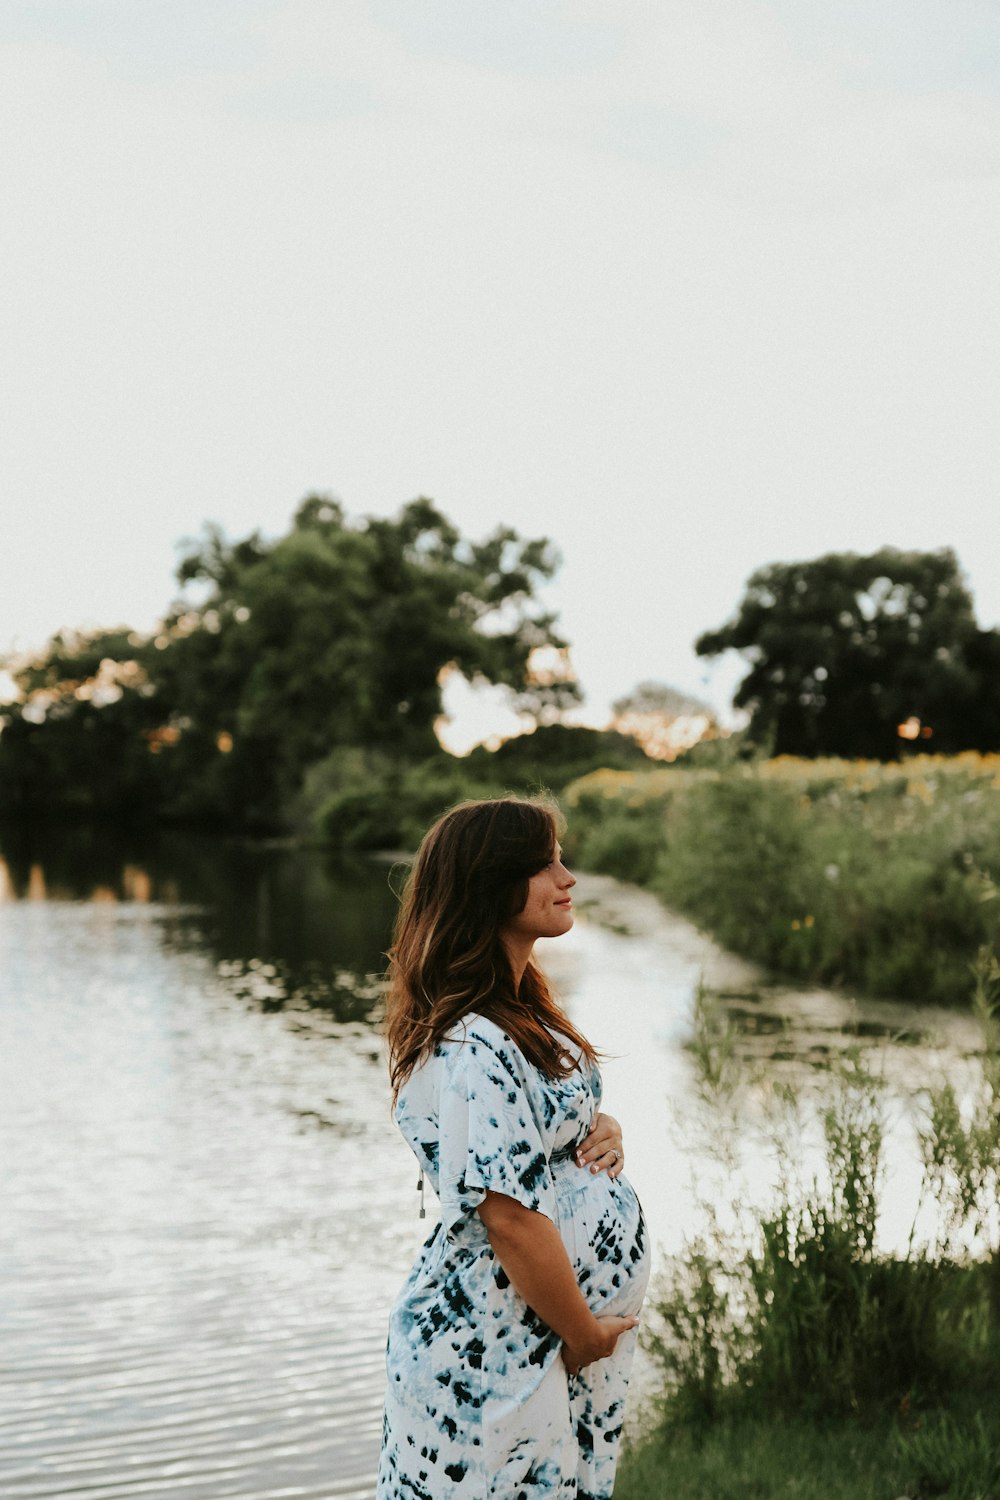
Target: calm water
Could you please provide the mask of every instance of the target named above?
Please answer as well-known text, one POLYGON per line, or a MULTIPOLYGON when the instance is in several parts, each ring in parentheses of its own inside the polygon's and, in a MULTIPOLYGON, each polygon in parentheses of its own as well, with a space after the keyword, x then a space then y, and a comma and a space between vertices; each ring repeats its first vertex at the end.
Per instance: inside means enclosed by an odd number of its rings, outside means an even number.
MULTIPOLYGON (((130 846, 79 830, 46 842, 8 836, 0 842, 0 1203, 0 1492, 6 1497, 241 1497, 371 1497, 377 1451, 387 1306, 429 1225, 418 1220, 414 1164, 389 1121, 385 1068, 371 1021, 399 873, 386 864, 332 865, 319 854, 170 839, 130 846)), ((656 1242, 672 1251, 695 1222, 706 1179, 692 1134, 698 1112, 685 1040, 698 973, 730 992, 747 1054, 762 1053, 772 1075, 789 1066, 808 1073, 851 1023, 870 1041, 903 1032, 881 1050, 899 1081, 975 1041, 952 1017, 909 1017, 889 1006, 853 1008, 837 997, 761 988, 758 977, 638 892, 595 877, 580 880, 578 927, 542 955, 574 1018, 605 1051, 606 1104, 624 1123, 628 1172, 643 1199, 656 1242)), ((887 1235, 906 1236, 916 1187, 905 1107, 898 1107, 887 1235)), ((743 1167, 760 1188, 769 1176, 748 1136, 743 1167)))

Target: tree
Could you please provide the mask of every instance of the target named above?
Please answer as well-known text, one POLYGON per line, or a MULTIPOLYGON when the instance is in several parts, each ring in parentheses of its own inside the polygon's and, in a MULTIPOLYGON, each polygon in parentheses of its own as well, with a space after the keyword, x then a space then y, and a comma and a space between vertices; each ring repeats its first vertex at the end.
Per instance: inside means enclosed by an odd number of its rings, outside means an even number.
POLYGON ((0 707, 0 812, 58 807, 105 814, 135 811, 156 803, 160 795, 161 767, 157 759, 162 713, 144 665, 144 638, 122 629, 56 635, 41 655, 8 663, 21 697, 0 707))
POLYGON ((612 726, 618 733, 632 737, 654 759, 673 760, 680 754, 705 738, 713 738, 719 733, 714 713, 709 706, 701 700, 657 681, 645 680, 612 705, 612 726))
MULTIPOLYGON (((288 534, 269 542, 256 533, 232 543, 211 526, 182 560, 177 574, 184 594, 150 640, 123 635, 110 665, 132 658, 142 681, 133 690, 143 709, 125 760, 140 748, 143 766, 154 756, 158 809, 177 818, 220 818, 243 827, 277 825, 309 766, 339 746, 365 746, 400 759, 416 759, 437 749, 433 726, 441 711, 441 676, 456 668, 470 680, 509 687, 517 709, 539 716, 577 700, 578 685, 564 674, 533 670, 533 655, 566 647, 537 593, 559 562, 550 543, 500 527, 482 542, 469 541, 426 499, 415 500, 390 519, 369 517, 352 523, 338 502, 313 495, 301 503, 288 534)), ((57 715, 50 704, 26 701, 6 709, 0 774, 15 779, 19 726, 35 711, 38 742, 53 743, 57 715)), ((16 674, 23 696, 37 691, 37 682, 65 671, 57 641, 42 658, 16 674)), ((45 776, 49 798, 60 799, 66 784, 45 776)), ((65 730, 73 742, 79 715, 74 707, 65 730)), ((72 774, 86 780, 83 760, 72 774)))
POLYGON ((810 562, 772 564, 752 574, 735 616, 722 628, 700 635, 694 647, 702 657, 737 649, 750 666, 734 697, 735 706, 750 710, 750 737, 779 754, 856 756, 893 759, 909 736, 944 754, 967 748, 997 748, 1000 723, 995 665, 999 657, 996 633, 978 630, 972 600, 953 551, 907 552, 886 548, 870 556, 831 554, 810 562))

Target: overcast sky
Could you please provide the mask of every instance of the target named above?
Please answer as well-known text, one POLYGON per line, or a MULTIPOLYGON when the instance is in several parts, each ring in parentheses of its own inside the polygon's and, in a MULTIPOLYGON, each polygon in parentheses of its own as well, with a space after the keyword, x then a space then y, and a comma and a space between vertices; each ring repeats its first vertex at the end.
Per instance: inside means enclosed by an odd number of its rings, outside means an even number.
POLYGON ((0 650, 37 644, 62 625, 152 625, 173 596, 177 543, 214 519, 232 535, 281 533, 306 492, 332 492, 355 514, 389 514, 427 494, 471 537, 505 523, 557 541, 565 561, 551 592, 595 721, 639 679, 655 677, 724 705, 738 672, 695 659, 692 640, 730 615, 754 567, 839 550, 954 547, 969 579, 983 626, 1000 624, 1000 8, 991 0, 239 0, 1 0, 0 236, 3 258, 0 574, 0 650))

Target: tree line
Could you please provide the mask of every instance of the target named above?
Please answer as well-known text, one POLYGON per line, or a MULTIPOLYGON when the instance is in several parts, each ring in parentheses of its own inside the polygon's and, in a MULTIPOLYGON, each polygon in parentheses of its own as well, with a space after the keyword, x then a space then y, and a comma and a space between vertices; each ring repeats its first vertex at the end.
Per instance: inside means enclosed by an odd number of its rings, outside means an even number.
POLYGON ((735 694, 733 705, 749 713, 749 740, 773 754, 892 760, 916 741, 923 750, 948 754, 968 749, 1000 750, 1000 630, 983 630, 977 625, 972 598, 953 550, 921 552, 885 548, 871 555, 833 553, 809 562, 772 564, 753 572, 734 616, 722 627, 699 636, 695 652, 708 658, 736 650, 749 667, 735 694))
POLYGON ((508 687, 517 707, 539 719, 558 714, 580 696, 571 676, 535 671, 539 649, 561 653, 566 645, 539 599, 540 586, 554 574, 559 556, 547 539, 525 539, 503 526, 481 542, 469 540, 427 499, 417 499, 392 518, 352 522, 337 501, 313 495, 300 504, 287 535, 266 541, 257 532, 233 542, 212 526, 180 561, 177 576, 183 595, 151 636, 120 629, 54 637, 38 658, 11 664, 20 698, 3 707, 0 740, 0 807, 76 807, 97 812, 151 810, 169 818, 262 829, 280 826, 310 767, 343 747, 361 746, 391 761, 415 761, 440 753, 433 727, 442 710, 442 674, 455 669, 471 681, 508 687))
MULTIPOLYGON (((352 520, 333 499, 311 495, 299 506, 287 534, 269 541, 256 532, 233 542, 211 525, 179 562, 180 599, 150 635, 125 628, 55 636, 37 656, 6 663, 17 684, 17 699, 0 707, 0 813, 48 811, 140 815, 254 831, 277 830, 310 818, 331 832, 354 819, 358 843, 391 841, 404 833, 392 805, 415 797, 430 810, 468 791, 536 782, 558 787, 589 768, 649 764, 639 743, 687 745, 684 737, 656 732, 682 716, 710 737, 718 730, 705 706, 660 684, 644 683, 615 705, 615 732, 571 728, 560 720, 581 697, 555 617, 540 598, 560 559, 551 542, 500 527, 482 541, 467 539, 430 500, 416 499, 393 517, 352 520), (503 685, 537 731, 457 762, 441 749, 435 733, 446 675, 455 670, 474 683, 503 685)), ((953 553, 883 550, 869 557, 836 553, 811 562, 771 565, 754 572, 732 620, 696 640, 700 656, 739 651, 749 668, 733 700, 749 717, 737 740, 743 753, 896 757, 915 742, 924 750, 1000 749, 1000 632, 977 627, 971 597, 953 553)), ((705 761, 720 749, 717 741, 684 752, 705 761)))

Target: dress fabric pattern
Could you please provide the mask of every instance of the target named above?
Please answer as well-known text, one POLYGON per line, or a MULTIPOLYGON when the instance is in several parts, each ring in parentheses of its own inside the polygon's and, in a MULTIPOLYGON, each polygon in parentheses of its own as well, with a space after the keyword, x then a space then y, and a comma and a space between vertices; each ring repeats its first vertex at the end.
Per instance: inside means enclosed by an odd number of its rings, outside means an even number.
POLYGON ((601 1099, 601 1074, 585 1060, 568 1079, 551 1079, 531 1064, 506 1032, 486 1018, 471 1016, 409 1077, 397 1101, 396 1121, 439 1196, 442 1216, 424 1245, 390 1315, 384 1431, 375 1500, 611 1500, 635 1330, 622 1334, 611 1356, 570 1377, 560 1358, 560 1338, 522 1301, 496 1259, 477 1209, 489 1190, 507 1195, 552 1219, 560 1232, 584 1296, 595 1314, 637 1315, 650 1273, 647 1233, 638 1199, 626 1178, 575 1166, 574 1148, 589 1130, 601 1099))

